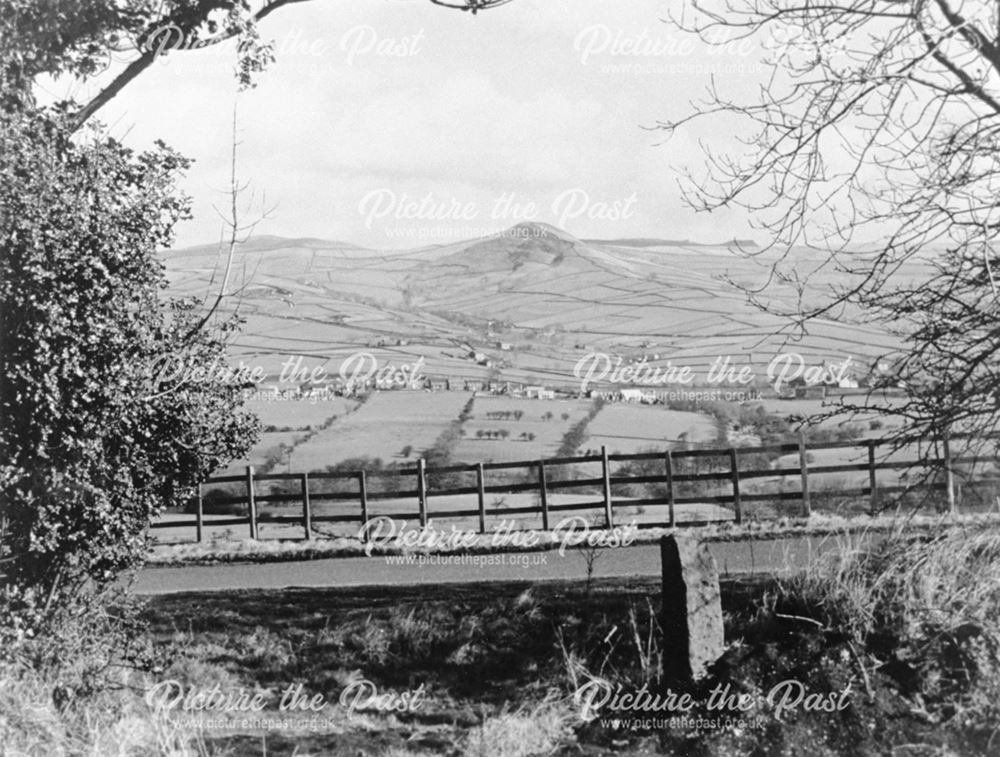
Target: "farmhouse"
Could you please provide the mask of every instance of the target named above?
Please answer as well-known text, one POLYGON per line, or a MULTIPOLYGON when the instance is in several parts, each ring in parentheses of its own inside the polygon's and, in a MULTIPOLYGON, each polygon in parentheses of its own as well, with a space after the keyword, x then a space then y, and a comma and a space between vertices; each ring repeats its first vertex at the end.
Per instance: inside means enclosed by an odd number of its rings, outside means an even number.
POLYGON ((465 391, 471 391, 478 392, 484 390, 484 381, 477 379, 470 379, 465 381, 464 385, 465 391))
POLYGON ((532 399, 555 399, 555 391, 542 386, 526 386, 524 392, 526 397, 532 399))
POLYGON ((428 378, 426 387, 432 391, 449 391, 451 388, 449 379, 445 378, 428 378))

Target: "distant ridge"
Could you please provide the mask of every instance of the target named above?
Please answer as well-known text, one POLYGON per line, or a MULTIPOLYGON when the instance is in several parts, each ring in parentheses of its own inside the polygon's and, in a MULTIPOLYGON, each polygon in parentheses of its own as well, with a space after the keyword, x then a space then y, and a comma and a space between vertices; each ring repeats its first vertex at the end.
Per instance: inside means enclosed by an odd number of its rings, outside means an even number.
POLYGON ((644 238, 598 239, 589 238, 580 240, 588 244, 615 246, 641 247, 670 246, 720 247, 737 246, 743 248, 758 247, 757 242, 747 239, 737 239, 729 240, 719 243, 706 243, 687 240, 644 238))
POLYGON ((568 232, 553 225, 542 222, 521 222, 509 228, 501 234, 504 236, 515 238, 520 237, 545 237, 557 239, 567 242, 573 243, 577 243, 581 241, 568 232))

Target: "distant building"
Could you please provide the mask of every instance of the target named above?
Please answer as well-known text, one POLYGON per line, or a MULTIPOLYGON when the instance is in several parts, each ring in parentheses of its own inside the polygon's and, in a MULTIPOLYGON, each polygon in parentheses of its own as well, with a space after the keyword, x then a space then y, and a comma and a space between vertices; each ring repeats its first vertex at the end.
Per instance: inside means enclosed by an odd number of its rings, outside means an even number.
POLYGON ((472 391, 476 392, 484 390, 484 382, 481 380, 475 379, 465 380, 464 387, 466 391, 472 391))
POLYGON ((524 393, 527 398, 534 399, 555 399, 555 392, 551 389, 541 386, 528 386, 524 388, 524 393))
POLYGON ((426 387, 432 391, 449 391, 451 387, 449 379, 443 378, 429 378, 426 387))

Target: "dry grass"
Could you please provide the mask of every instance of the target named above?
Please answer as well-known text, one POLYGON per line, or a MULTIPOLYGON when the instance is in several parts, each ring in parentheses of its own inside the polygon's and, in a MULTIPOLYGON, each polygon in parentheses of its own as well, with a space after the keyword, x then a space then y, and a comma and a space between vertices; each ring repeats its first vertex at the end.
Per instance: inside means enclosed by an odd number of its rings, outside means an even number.
POLYGON ((864 534, 841 537, 840 549, 827 553, 804 572, 783 580, 774 602, 786 611, 814 618, 829 628, 845 632, 861 649, 866 649, 874 662, 873 670, 881 670, 897 680, 902 690, 913 699, 915 710, 930 719, 974 727, 1000 721, 1000 530, 952 529, 937 535, 914 536, 898 530, 884 535, 864 534))
POLYGON ((83 699, 67 701, 57 708, 52 692, 58 690, 59 683, 22 668, 8 665, 0 669, 0 753, 14 757, 134 757, 186 757, 205 754, 204 745, 181 730, 164 715, 153 711, 130 689, 110 690, 83 699))
POLYGON ((460 752, 468 757, 532 757, 551 754, 562 745, 572 740, 572 725, 576 716, 566 701, 553 697, 549 697, 536 705, 514 709, 507 709, 487 718, 466 737, 460 752))

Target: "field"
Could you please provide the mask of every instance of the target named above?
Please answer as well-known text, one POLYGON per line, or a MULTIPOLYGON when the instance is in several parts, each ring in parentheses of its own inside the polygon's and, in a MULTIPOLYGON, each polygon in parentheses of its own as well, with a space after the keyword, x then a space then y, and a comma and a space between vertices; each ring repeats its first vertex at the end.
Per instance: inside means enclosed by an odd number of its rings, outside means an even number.
POLYGON ((220 476, 241 474, 247 465, 252 465, 259 471, 282 472, 289 470, 289 452, 334 419, 347 415, 357 408, 358 401, 350 398, 331 396, 324 400, 301 399, 252 399, 247 401, 246 409, 256 414, 260 419, 263 429, 261 436, 245 458, 234 462, 214 474, 220 476))
POLYGON ((868 399, 862 394, 841 396, 834 396, 824 399, 793 399, 763 398, 753 403, 762 406, 770 413, 783 417, 792 416, 799 418, 805 418, 822 416, 845 406, 872 407, 872 410, 860 410, 856 413, 837 417, 824 418, 814 425, 821 427, 832 427, 850 423, 858 426, 861 438, 878 438, 901 426, 903 420, 879 412, 876 408, 897 406, 903 402, 902 398, 878 396, 868 399))
POLYGON ((344 416, 356 408, 358 404, 357 400, 345 397, 331 396, 323 399, 249 399, 245 407, 256 414, 264 427, 290 428, 295 431, 306 431, 319 427, 332 416, 344 416))
POLYGON ((405 446, 412 446, 411 458, 418 458, 457 417, 472 395, 467 392, 387 391, 375 393, 357 410, 333 423, 293 450, 289 462, 291 470, 298 472, 323 470, 328 466, 349 458, 366 457, 380 458, 387 462, 407 460, 402 451, 405 446))
POLYGON ((588 427, 588 437, 583 447, 597 449, 604 444, 609 452, 634 453, 650 448, 663 449, 684 440, 691 442, 711 442, 715 440, 715 425, 710 417, 699 413, 677 411, 658 406, 649 406, 614 403, 606 403, 588 427))
POLYGON ((559 399, 545 400, 482 395, 476 397, 470 419, 463 425, 464 435, 452 455, 455 462, 500 462, 535 459, 554 456, 566 432, 587 414, 592 404, 590 400, 559 399), (505 432, 509 434, 502 439, 495 436, 505 432))
MULTIPOLYGON (((411 364, 423 357, 425 375, 500 380, 581 388, 575 369, 579 361, 595 350, 628 361, 647 357, 652 363, 689 366, 701 378, 715 357, 730 356, 737 365, 749 364, 763 381, 768 363, 780 352, 795 351, 811 364, 850 357, 861 371, 897 345, 892 337, 870 325, 831 321, 814 324, 804 338, 790 346, 777 332, 782 322, 755 309, 724 276, 749 285, 763 280, 766 269, 726 246, 667 241, 634 245, 624 241, 581 240, 549 225, 525 224, 520 233, 401 251, 370 250, 335 241, 258 237, 239 248, 234 273, 242 290, 241 311, 248 323, 233 348, 233 357, 264 368, 272 381, 288 357, 300 356, 306 364, 336 376, 347 357, 360 351, 371 353, 381 366, 411 364)), ((216 246, 172 250, 164 256, 175 295, 196 295, 204 292, 220 260, 216 246)), ((804 269, 819 262, 813 250, 793 251, 804 269)), ((825 271, 813 282, 822 293, 832 282, 825 271)), ((796 293, 775 288, 770 294, 779 301, 796 293)), ((606 380, 589 388, 613 388, 606 380)))

